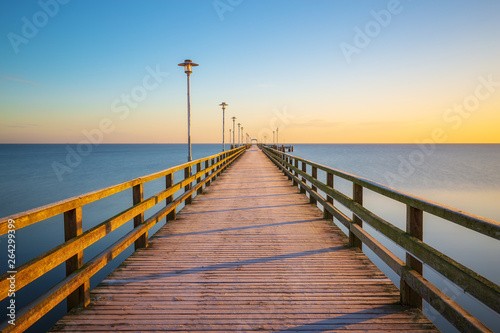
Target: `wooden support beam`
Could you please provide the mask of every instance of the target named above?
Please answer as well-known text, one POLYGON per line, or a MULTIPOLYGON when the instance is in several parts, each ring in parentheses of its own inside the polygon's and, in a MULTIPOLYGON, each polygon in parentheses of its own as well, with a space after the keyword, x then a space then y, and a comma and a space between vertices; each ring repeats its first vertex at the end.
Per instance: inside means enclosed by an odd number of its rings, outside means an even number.
MULTIPOLYGON (((305 173, 307 173, 307 165, 303 160, 302 162, 302 171, 305 173)), ((301 186, 300 191, 300 193, 305 193, 306 191, 304 190, 306 189, 301 186)), ((305 184, 306 180, 305 177, 302 177, 302 182, 304 182, 305 184)))
MULTIPOLYGON (((290 157, 285 155, 285 160, 288 164, 289 163, 291 162, 291 158, 290 157)), ((288 180, 292 180, 292 179, 291 175, 286 173, 287 177, 288 175, 288 180)), ((290 168, 285 164, 284 166, 287 171, 290 171, 290 168)))
MULTIPOLYGON (((186 179, 192 176, 191 175, 192 170, 191 166, 184 168, 184 178, 186 179)), ((185 204, 187 205, 192 203, 192 196, 190 196, 185 200, 185 204)), ((191 188, 191 183, 190 183, 185 186, 185 192, 189 192, 191 188)))
MULTIPOLYGON (((363 187, 360 185, 353 183, 353 200, 357 203, 361 205, 363 204, 363 187)), ((362 242, 350 229, 349 234, 349 246, 352 247, 357 247, 361 249, 362 249, 362 242)), ((361 227, 362 227, 362 220, 353 213, 353 222, 361 227)))
MULTIPOLYGON (((334 176, 332 173, 328 172, 327 173, 327 181, 326 185, 331 188, 333 189, 334 187, 334 176)), ((328 210, 324 209, 324 219, 332 219, 333 221, 333 216, 328 210)), ((333 203, 334 205, 333 198, 329 195, 327 195, 326 198, 328 203, 332 204, 333 207, 333 203)))
MULTIPOLYGON (((135 205, 142 202, 143 200, 143 183, 136 185, 133 188, 133 205, 135 205)), ((146 248, 147 246, 148 235, 147 230, 143 235, 138 238, 134 243, 135 249, 136 250, 140 248, 146 248)), ((144 223, 144 212, 141 212, 140 214, 134 217, 134 228, 135 228, 144 223)))
MULTIPOLYGON (((173 183, 173 173, 171 173, 166 175, 166 189, 172 187, 173 183)), ((176 209, 174 209, 168 214, 167 215, 167 221, 175 220, 176 218, 176 209)), ((173 202, 173 195, 171 195, 166 198, 166 205, 168 206, 169 204, 173 202)))
MULTIPOLYGON (((79 236, 83 233, 82 222, 82 207, 77 207, 64 213, 64 225, 65 241, 68 241, 75 237, 79 236)), ((87 280, 67 297, 67 307, 68 311, 74 307, 87 306, 90 302, 90 287, 89 280, 87 280)), ((81 268, 84 265, 83 250, 67 260, 66 261, 66 276, 70 275, 75 271, 81 268)))
MULTIPOLYGON (((201 162, 199 163, 197 163, 196 166, 197 173, 199 173, 201 170, 201 162)), ((203 192, 203 186, 202 186, 197 190, 197 194, 202 194, 203 192)), ((201 181, 201 173, 200 176, 196 179, 196 183, 199 184, 201 181)))
MULTIPOLYGON (((423 240, 423 211, 407 204, 406 232, 411 235, 414 236, 420 240, 423 240)), ((421 296, 407 284, 405 280, 402 277, 400 285, 400 290, 401 304, 422 309, 423 304, 421 296)), ((422 275, 423 271, 423 264, 417 259, 409 253, 406 253, 406 265, 415 270, 418 274, 422 275)))
MULTIPOLYGON (((209 167, 209 160, 207 160, 203 163, 205 163, 205 170, 209 170, 208 169, 209 167)), ((207 171, 205 174, 204 179, 208 178, 209 174, 209 172, 207 171)), ((210 185, 210 180, 208 180, 205 185, 205 188, 210 185)))
MULTIPOLYGON (((312 178, 317 179, 317 168, 314 166, 312 166, 312 178)), ((317 202, 317 201, 311 194, 310 197, 310 203, 312 204, 316 204, 317 202)), ((317 191, 317 187, 313 185, 311 187, 313 191, 317 191)))
MULTIPOLYGON (((299 167, 298 162, 299 162, 297 158, 294 158, 294 165, 297 170, 299 167)), ((294 179, 293 185, 296 186, 298 185, 298 182, 294 179)), ((298 177, 298 173, 296 170, 295 173, 294 173, 296 177, 298 177)))

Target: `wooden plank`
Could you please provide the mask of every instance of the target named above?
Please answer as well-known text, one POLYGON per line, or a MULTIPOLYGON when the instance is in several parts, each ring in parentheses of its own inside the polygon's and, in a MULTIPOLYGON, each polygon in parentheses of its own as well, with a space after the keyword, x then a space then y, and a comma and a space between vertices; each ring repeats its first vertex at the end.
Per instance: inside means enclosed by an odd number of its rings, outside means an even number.
POLYGON ((360 251, 346 247, 347 241, 336 228, 323 218, 323 213, 295 188, 290 186, 287 177, 274 168, 269 160, 258 150, 250 150, 220 176, 205 192, 204 196, 198 196, 177 215, 177 220, 169 222, 152 237, 148 248, 132 255, 92 292, 92 301, 89 307, 68 314, 53 327, 53 331, 160 331, 225 332, 238 330, 249 331, 325 331, 341 329, 350 331, 377 330, 416 330, 437 332, 436 328, 417 310, 412 310, 399 305, 399 291, 360 251))

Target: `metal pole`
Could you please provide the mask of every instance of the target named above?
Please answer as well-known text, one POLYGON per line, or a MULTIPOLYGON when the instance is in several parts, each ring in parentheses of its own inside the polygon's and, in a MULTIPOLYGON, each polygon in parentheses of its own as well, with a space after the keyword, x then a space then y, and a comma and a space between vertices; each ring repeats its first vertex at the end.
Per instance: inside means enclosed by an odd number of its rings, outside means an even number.
POLYGON ((225 110, 223 107, 223 139, 222 137, 223 145, 223 153, 225 150, 225 110))
POLYGON ((192 161, 191 149, 191 145, 190 126, 190 73, 187 73, 187 92, 188 120, 188 162, 192 161))
POLYGON ((277 127, 276 132, 276 144, 279 151, 279 147, 278 134, 279 130, 277 127))
POLYGON ((237 118, 233 117, 232 120, 233 118, 233 149, 236 148, 235 137, 235 119, 237 118))

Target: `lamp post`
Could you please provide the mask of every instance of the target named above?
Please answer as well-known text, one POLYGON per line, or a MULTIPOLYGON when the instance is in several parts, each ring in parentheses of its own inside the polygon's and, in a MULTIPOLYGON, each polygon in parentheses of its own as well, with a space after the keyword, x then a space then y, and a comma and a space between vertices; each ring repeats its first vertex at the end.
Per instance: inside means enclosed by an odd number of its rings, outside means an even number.
POLYGON ((192 60, 188 59, 183 63, 178 64, 178 66, 184 66, 185 72, 187 75, 187 100, 188 122, 188 162, 192 161, 191 148, 190 125, 190 75, 192 72, 192 67, 195 66, 200 66, 197 64, 192 62, 192 60))
POLYGON ((243 136, 243 132, 244 128, 242 125, 241 130, 241 145, 244 145, 243 136))
POLYGON ((235 137, 235 123, 236 117, 233 116, 232 118, 233 122, 233 149, 236 148, 235 137))
POLYGON ((275 141, 275 131, 273 131, 273 140, 272 144, 274 147, 275 141))
POLYGON ((241 123, 236 124, 238 125, 238 147, 240 144, 240 129, 241 123))
POLYGON ((231 142, 231 131, 233 130, 229 129, 229 133, 230 145, 231 150, 233 145, 231 142))
POLYGON ((222 106, 223 114, 223 136, 222 138, 223 152, 225 151, 225 142, 224 138, 225 134, 225 107, 229 105, 224 102, 223 102, 219 105, 222 106))
POLYGON ((276 144, 278 151, 279 149, 278 136, 279 128, 276 128, 276 144))

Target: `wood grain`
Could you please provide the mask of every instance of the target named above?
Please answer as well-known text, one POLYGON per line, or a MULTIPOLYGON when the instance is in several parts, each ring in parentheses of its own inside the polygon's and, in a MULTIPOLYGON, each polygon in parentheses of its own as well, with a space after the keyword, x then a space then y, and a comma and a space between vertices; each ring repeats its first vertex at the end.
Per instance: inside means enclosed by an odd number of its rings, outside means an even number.
POLYGON ((91 304, 86 308, 73 311, 60 320, 51 330, 60 332, 153 331, 225 332, 234 331, 309 331, 328 332, 342 330, 380 332, 409 330, 425 332, 438 331, 419 310, 399 305, 399 290, 359 250, 346 247, 347 241, 336 227, 323 218, 322 212, 305 196, 256 148, 248 151, 177 215, 177 220, 168 222, 150 241, 148 248, 139 250, 126 260, 92 292, 91 304))

